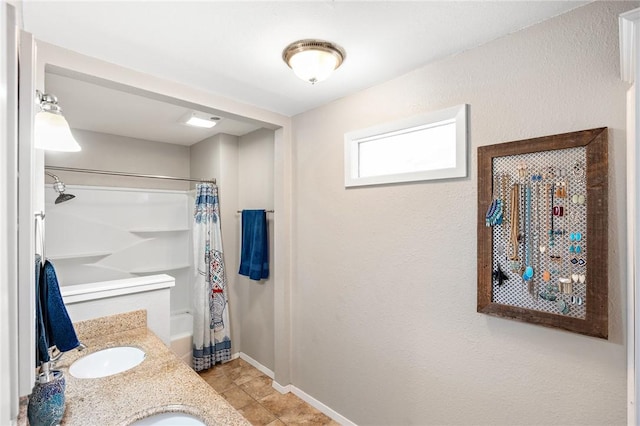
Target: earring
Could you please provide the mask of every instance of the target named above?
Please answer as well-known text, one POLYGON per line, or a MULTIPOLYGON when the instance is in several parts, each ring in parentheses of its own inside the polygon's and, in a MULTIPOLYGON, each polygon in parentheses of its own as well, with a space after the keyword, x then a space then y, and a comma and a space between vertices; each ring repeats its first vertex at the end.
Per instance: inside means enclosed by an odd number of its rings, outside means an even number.
POLYGON ((556 304, 556 305, 560 313, 565 314, 567 314, 569 310, 569 306, 568 305, 564 300, 561 299, 560 298, 556 304))
POLYGON ((578 296, 572 295, 570 299, 570 303, 574 305, 582 305, 583 303, 583 298, 580 296, 578 296))
POLYGON ((586 175, 585 170, 581 163, 580 164, 579 162, 574 165, 573 169, 573 173, 574 177, 578 183, 583 183, 585 179, 586 175))
POLYGON ((520 177, 522 178, 525 177, 526 173, 527 167, 526 163, 524 161, 520 161, 518 164, 517 168, 519 176, 520 177))
POLYGON ((547 178, 552 179, 556 177, 556 175, 554 167, 548 167, 546 175, 547 178))
POLYGON ((585 196, 582 194, 574 194, 571 198, 572 203, 575 204, 580 205, 584 204, 585 200, 585 196))
POLYGON ((539 295, 542 299, 546 300, 551 302, 556 301, 556 296, 553 294, 548 293, 544 292, 540 292, 539 295))

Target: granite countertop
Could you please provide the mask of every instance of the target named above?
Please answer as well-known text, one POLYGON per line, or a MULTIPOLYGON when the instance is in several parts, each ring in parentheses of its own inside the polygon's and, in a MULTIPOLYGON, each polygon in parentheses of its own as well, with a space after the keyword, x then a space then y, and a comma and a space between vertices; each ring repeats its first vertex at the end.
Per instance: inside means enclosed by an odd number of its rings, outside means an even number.
POLYGON ((62 425, 128 425, 134 421, 156 413, 175 411, 187 413, 199 418, 208 425, 248 425, 250 424, 196 373, 174 355, 156 335, 146 327, 146 311, 135 311, 130 313, 80 322, 75 325, 78 337, 88 348, 83 351, 71 351, 65 354, 55 368, 64 372, 66 383, 66 407, 62 425), (125 372, 103 378, 89 379, 78 379, 68 373, 69 366, 77 359, 93 352, 116 346, 133 346, 144 350, 147 356, 141 364, 125 372))

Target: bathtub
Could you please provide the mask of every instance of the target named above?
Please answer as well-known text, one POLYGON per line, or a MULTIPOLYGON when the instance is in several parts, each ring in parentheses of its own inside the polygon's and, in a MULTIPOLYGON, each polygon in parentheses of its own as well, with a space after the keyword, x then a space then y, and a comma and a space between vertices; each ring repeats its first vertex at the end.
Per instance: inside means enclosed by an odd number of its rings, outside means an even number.
POLYGON ((187 365, 192 366, 192 347, 193 325, 193 316, 188 312, 184 312, 180 313, 172 314, 170 318, 170 348, 174 354, 184 361, 187 365))
POLYGON ((60 291, 65 305, 72 322, 76 322, 143 309, 147 310, 147 326, 169 347, 171 336, 171 327, 169 315, 170 309, 170 289, 175 286, 175 279, 168 275, 160 274, 148 276, 108 281, 61 286, 60 291))

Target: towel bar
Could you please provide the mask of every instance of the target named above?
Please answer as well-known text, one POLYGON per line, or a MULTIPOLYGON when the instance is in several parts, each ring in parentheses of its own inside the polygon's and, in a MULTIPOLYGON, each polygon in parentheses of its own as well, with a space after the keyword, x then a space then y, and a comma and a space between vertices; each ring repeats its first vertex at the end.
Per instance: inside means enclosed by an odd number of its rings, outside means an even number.
POLYGON ((44 264, 46 260, 45 251, 44 222, 45 212, 43 211, 33 213, 35 217, 34 234, 35 239, 36 237, 35 247, 37 247, 38 240, 38 236, 40 237, 41 265, 45 265, 44 264), (38 225, 42 223, 41 227, 38 225))

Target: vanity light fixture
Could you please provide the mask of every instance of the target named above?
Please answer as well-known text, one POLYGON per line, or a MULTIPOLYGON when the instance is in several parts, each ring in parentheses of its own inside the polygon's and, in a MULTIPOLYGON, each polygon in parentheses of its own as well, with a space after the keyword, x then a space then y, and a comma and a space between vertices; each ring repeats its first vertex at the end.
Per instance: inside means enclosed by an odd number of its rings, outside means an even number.
POLYGON ((327 79, 342 63, 346 56, 346 52, 342 48, 335 44, 330 42, 316 39, 303 39, 290 44, 282 51, 282 57, 284 61, 294 72, 298 77, 313 84, 327 79))
POLYGON ((220 119, 220 117, 214 116, 210 114, 197 111, 192 111, 183 116, 182 119, 179 121, 187 125, 203 128, 211 128, 215 126, 220 119))
POLYGON ((58 104, 57 97, 51 94, 44 94, 40 91, 36 91, 37 101, 40 111, 36 114, 35 119, 34 134, 35 148, 53 151, 76 152, 82 149, 71 133, 70 128, 68 123, 62 114, 62 109, 58 104))

